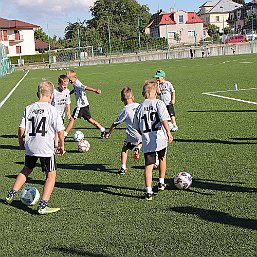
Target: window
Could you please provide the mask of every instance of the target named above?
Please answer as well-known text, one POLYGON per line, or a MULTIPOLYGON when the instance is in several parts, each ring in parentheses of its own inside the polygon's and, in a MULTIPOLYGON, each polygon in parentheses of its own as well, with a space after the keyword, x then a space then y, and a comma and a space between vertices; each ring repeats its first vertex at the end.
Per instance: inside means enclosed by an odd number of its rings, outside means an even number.
POLYGON ((20 35, 18 30, 14 30, 15 36, 15 40, 20 40, 20 35))
POLYGON ((9 49, 7 45, 6 48, 6 54, 9 54, 9 49))
POLYGON ((21 54, 21 46, 16 46, 16 54, 21 54))
POLYGON ((7 34, 7 30, 3 30, 3 41, 8 41, 7 34))
POLYGON ((188 30, 188 37, 194 37, 195 35, 195 31, 194 30, 190 30, 189 32, 188 30))
POLYGON ((219 16, 216 16, 216 22, 219 22, 220 21, 219 16))
POLYGON ((179 15, 179 23, 184 23, 183 15, 179 15))
POLYGON ((168 38, 174 39, 175 37, 176 32, 168 32, 168 38))

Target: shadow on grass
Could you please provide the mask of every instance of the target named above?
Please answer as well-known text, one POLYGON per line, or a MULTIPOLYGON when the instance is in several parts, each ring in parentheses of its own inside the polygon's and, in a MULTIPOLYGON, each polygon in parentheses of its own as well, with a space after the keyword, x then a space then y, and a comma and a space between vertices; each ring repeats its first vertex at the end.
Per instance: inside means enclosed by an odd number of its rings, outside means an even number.
POLYGON ((4 149, 7 150, 5 149, 12 150, 19 150, 19 147, 16 145, 0 145, 0 149, 4 149))
POLYGON ((18 138, 18 136, 16 135, 0 135, 1 138, 18 138))
POLYGON ((223 112, 227 113, 225 112, 231 113, 229 112, 234 113, 244 113, 257 112, 257 110, 193 110, 191 111, 187 111, 190 113, 211 113, 209 112, 213 113, 211 112, 215 113, 218 112, 219 114, 219 112, 223 113, 223 112))
MULTIPOLYGON (((135 198, 142 199, 144 190, 134 188, 117 186, 113 185, 90 184, 77 183, 63 182, 56 182, 55 184, 55 188, 62 188, 75 190, 91 192, 98 193, 103 193, 116 196, 119 196, 131 198, 135 198), (121 192, 122 190, 131 191, 131 194, 121 192), (135 193, 135 192, 140 193, 140 195, 136 194, 135 193)), ((45 181, 44 180, 40 180, 29 178, 28 178, 26 182, 27 183, 42 185, 44 185, 45 181)), ((6 175, 6 177, 16 179, 16 175, 6 175)))
POLYGON ((32 208, 27 206, 23 204, 22 203, 20 200, 14 200, 10 205, 5 203, 6 202, 2 199, 0 199, 0 202, 3 204, 19 209, 25 212, 29 213, 33 215, 37 215, 37 213, 38 215, 37 210, 32 209, 32 208))
MULTIPOLYGON (((257 144, 257 142, 240 142, 224 140, 216 139, 174 139, 175 142, 190 143, 202 143, 219 144, 225 144, 234 145, 238 145, 249 144, 247 145, 253 144, 257 144)), ((247 140, 249 139, 244 139, 247 140)), ((255 139, 250 139, 253 140, 255 139)))
POLYGON ((60 252, 72 255, 73 256, 77 256, 94 257, 108 257, 107 255, 97 254, 92 253, 87 251, 85 251, 78 249, 63 247, 53 247, 55 248, 50 248, 54 251, 60 252))
POLYGON ((170 209, 172 211, 185 214, 189 214, 196 215, 202 219, 212 222, 216 222, 217 223, 230 225, 234 226, 248 229, 257 230, 257 220, 252 219, 240 218, 234 217, 227 213, 219 211, 192 207, 191 206, 187 206, 185 207, 174 207, 170 209))

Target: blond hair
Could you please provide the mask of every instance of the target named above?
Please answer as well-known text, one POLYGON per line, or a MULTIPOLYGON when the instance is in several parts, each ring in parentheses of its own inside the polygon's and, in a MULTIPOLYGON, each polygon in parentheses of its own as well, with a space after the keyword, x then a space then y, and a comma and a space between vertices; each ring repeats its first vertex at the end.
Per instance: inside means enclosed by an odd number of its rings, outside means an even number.
POLYGON ((66 74, 68 78, 73 77, 71 76, 76 76, 76 72, 73 70, 68 70, 66 74))
POLYGON ((121 92, 121 100, 124 101, 129 99, 133 97, 133 93, 131 88, 130 87, 126 87, 122 89, 121 92))
POLYGON ((156 92, 157 88, 157 82, 153 80, 148 80, 146 81, 145 82, 143 86, 142 93, 142 94, 145 98, 149 98, 150 93, 152 92, 156 92))
POLYGON ((54 84, 50 81, 43 79, 38 85, 38 95, 45 96, 51 96, 49 95, 53 94, 54 90, 54 84))

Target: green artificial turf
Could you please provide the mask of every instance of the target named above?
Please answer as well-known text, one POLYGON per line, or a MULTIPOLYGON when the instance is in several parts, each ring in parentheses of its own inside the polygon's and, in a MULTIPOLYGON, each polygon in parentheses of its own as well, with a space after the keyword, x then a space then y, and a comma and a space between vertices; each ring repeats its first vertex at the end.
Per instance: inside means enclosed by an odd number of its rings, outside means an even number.
MULTIPOLYGON (((37 206, 27 207, 20 202, 18 198, 9 206, 0 201, 0 239, 1 243, 0 256, 88 256, 92 257, 143 256, 256 256, 256 232, 257 228, 256 211, 256 119, 257 105, 201 94, 210 92, 233 90, 235 82, 240 90, 215 93, 223 96, 257 103, 257 90, 243 90, 257 87, 256 73, 257 65, 257 55, 237 55, 190 60, 172 60, 77 67, 73 67, 81 81, 88 86, 102 89, 102 95, 87 91, 92 116, 108 129, 123 106, 120 100, 120 91, 125 86, 132 87, 137 103, 142 101, 141 91, 144 80, 152 78, 156 69, 163 69, 166 73, 167 79, 173 83, 176 91, 176 101, 175 110, 179 130, 174 133, 174 141, 168 148, 166 182, 170 184, 169 188, 155 197, 153 201, 145 201, 142 197, 145 189, 143 173, 144 169, 143 153, 138 161, 132 160, 130 152, 127 164, 130 171, 121 178, 117 173, 120 167, 120 152, 125 136, 125 125, 120 125, 109 139, 103 140, 98 139, 100 132, 84 120, 77 120, 65 144, 67 153, 62 157, 57 157, 58 168, 56 185, 48 206, 61 207, 61 212, 45 216, 37 215, 37 206), (176 190, 172 182, 175 175, 181 171, 188 171, 193 177, 193 185, 188 191, 176 190), (79 153, 71 134, 77 130, 81 130, 91 145, 89 152, 79 153)), ((44 77, 57 84, 58 75, 67 72, 46 70, 31 70, 0 110, 0 165, 0 194, 3 199, 14 182, 17 174, 23 166, 24 152, 18 150, 17 131, 24 107, 37 99, 36 95, 37 83, 44 77)), ((0 80, 0 103, 24 75, 24 71, 19 71, 0 80)), ((42 193, 44 177, 38 164, 26 184, 35 186, 42 193)), ((158 172, 154 171, 153 185, 157 184, 158 172)), ((76 101, 72 95, 72 110, 76 101)))

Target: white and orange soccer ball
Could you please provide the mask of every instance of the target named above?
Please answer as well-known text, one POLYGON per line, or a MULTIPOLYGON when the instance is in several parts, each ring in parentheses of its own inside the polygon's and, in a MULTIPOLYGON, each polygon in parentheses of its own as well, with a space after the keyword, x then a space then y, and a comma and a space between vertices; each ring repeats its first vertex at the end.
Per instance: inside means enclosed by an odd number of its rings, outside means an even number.
POLYGON ((83 153, 89 151, 90 147, 90 144, 87 140, 83 139, 85 140, 80 140, 78 143, 78 151, 83 153))

